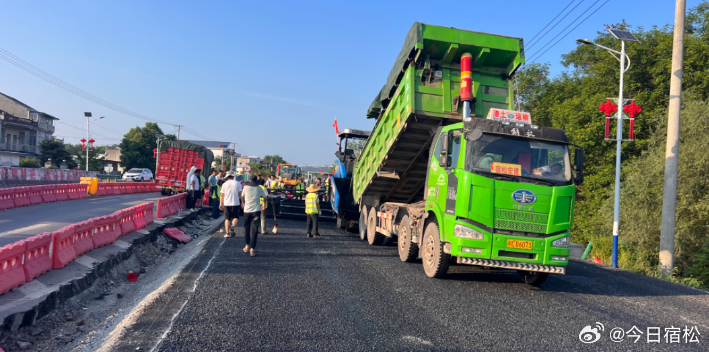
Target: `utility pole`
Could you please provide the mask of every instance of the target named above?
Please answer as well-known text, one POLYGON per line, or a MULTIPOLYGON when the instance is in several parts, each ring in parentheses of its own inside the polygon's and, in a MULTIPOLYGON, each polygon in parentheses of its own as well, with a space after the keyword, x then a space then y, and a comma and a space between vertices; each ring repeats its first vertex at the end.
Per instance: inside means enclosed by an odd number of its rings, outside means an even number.
MULTIPOLYGON (((87 119, 86 127, 87 129, 87 133, 86 140, 89 141, 90 139, 90 133, 89 128, 90 124, 90 120, 89 120, 92 116, 91 112, 85 112, 85 116, 87 119)), ((89 145, 87 144, 85 150, 86 148, 86 166, 85 171, 89 171, 89 145)))
POLYGON ((670 94, 668 113, 668 121, 665 162, 664 185, 660 245, 660 273, 665 276, 671 276, 673 271, 675 233, 678 172, 679 144, 681 99, 683 67, 683 58, 686 0, 676 0, 673 47, 671 71, 670 94))
POLYGON ((182 125, 175 125, 177 128, 177 140, 181 139, 180 138, 180 128, 184 126, 182 125))

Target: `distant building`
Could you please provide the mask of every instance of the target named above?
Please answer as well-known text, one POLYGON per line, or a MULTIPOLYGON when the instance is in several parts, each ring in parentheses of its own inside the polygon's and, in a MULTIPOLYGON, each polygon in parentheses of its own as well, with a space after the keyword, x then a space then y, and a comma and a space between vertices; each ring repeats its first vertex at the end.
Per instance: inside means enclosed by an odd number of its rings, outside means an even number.
POLYGON ((257 156, 241 156, 236 159, 236 171, 239 172, 243 171, 243 167, 250 164, 255 163, 261 163, 261 159, 257 156))
POLYGON ((105 149, 105 154, 104 158, 103 171, 107 174, 122 174, 125 168, 120 165, 120 159, 121 153, 120 149, 105 149))
POLYGON ((19 166, 19 157, 35 157, 39 155, 39 144, 46 139, 52 138, 55 128, 55 121, 59 119, 44 112, 40 112, 28 105, 10 96, 0 93, 0 166, 19 166))

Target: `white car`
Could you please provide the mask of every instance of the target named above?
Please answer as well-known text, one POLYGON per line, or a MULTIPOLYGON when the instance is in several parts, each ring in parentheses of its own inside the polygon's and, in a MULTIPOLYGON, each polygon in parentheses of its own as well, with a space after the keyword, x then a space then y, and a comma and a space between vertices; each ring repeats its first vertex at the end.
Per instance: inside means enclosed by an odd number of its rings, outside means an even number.
POLYGON ((122 177, 123 181, 130 181, 147 182, 152 181, 153 177, 152 173, 149 169, 145 168, 142 169, 138 168, 133 168, 124 173, 122 177))

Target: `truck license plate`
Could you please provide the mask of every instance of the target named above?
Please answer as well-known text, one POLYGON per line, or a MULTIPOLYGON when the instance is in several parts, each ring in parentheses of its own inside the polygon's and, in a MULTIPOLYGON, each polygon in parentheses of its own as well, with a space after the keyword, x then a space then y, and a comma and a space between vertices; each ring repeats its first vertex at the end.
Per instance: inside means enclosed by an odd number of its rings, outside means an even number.
POLYGON ((510 248, 532 250, 532 241, 515 240, 509 239, 507 241, 507 247, 510 248))

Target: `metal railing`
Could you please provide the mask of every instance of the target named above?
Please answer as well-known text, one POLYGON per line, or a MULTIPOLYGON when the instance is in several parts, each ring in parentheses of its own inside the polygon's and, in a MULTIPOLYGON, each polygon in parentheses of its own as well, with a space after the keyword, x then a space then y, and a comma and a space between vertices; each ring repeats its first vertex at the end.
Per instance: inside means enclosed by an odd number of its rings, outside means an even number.
POLYGON ((39 154, 38 147, 32 145, 20 143, 4 142, 0 142, 0 150, 12 151, 21 152, 25 152, 39 154))
POLYGON ((0 119, 4 120, 6 122, 19 124, 28 126, 37 127, 39 126, 38 122, 32 121, 28 119, 17 117, 3 112, 1 113, 0 114, 0 119))

